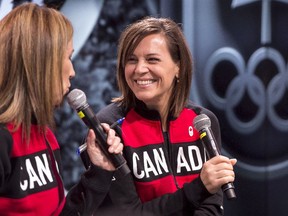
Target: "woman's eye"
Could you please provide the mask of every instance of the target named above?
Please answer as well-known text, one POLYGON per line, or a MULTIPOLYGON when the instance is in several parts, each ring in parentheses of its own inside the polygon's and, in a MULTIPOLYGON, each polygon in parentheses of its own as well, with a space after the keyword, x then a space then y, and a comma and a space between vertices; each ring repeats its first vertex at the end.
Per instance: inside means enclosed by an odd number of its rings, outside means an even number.
POLYGON ((153 63, 154 61, 155 63, 161 61, 157 58, 149 58, 148 61, 153 63))
POLYGON ((127 62, 132 63, 138 62, 137 61, 137 59, 132 57, 130 58, 129 59, 128 57, 127 62))

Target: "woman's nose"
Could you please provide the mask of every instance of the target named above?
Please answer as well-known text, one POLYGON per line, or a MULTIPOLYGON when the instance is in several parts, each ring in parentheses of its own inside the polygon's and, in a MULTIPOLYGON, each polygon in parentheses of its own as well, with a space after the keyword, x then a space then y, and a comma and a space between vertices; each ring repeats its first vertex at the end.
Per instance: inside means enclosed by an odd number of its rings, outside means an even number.
POLYGON ((76 73, 74 69, 73 64, 72 67, 69 78, 71 79, 75 77, 76 73))
POLYGON ((141 60, 142 61, 138 61, 136 65, 135 72, 138 73, 145 73, 149 71, 148 65, 145 61, 141 60))

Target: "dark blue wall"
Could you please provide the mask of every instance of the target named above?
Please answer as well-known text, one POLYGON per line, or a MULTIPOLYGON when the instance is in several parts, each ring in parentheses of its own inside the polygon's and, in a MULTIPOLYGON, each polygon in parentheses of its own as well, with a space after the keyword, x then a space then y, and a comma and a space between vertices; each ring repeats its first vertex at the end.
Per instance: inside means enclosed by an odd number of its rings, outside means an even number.
POLYGON ((288 135, 288 101, 287 92, 288 82, 287 65, 288 43, 288 30, 287 26, 288 16, 288 1, 245 1, 241 0, 227 1, 212 1, 206 0, 188 1, 190 6, 184 7, 183 16, 184 28, 190 44, 195 62, 195 69, 191 97, 199 103, 213 111, 218 117, 221 125, 223 154, 237 158, 238 163, 235 169, 236 173, 236 180, 235 185, 238 198, 232 202, 225 200, 226 215, 238 216, 282 216, 287 215, 288 208, 285 195, 288 191, 288 165, 287 161, 288 155, 287 141, 288 135))

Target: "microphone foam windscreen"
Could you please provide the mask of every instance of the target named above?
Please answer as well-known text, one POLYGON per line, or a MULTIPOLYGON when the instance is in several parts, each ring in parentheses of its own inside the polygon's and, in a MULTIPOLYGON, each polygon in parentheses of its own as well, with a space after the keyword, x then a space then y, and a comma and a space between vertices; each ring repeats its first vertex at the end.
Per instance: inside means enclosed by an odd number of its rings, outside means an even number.
POLYGON ((87 102, 86 96, 84 92, 78 89, 74 89, 67 95, 67 99, 69 104, 72 108, 76 110, 81 107, 85 105, 87 102))
POLYGON ((197 131, 201 131, 202 129, 211 127, 211 122, 209 117, 205 114, 201 114, 197 116, 196 116, 193 121, 194 127, 195 127, 197 131))

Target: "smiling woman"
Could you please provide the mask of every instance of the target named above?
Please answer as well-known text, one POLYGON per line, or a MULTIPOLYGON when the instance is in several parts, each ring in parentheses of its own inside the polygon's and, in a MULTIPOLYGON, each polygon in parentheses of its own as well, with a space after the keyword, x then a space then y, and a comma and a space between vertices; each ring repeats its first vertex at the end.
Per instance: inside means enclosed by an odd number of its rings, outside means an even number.
POLYGON ((121 34, 118 47, 117 76, 118 85, 121 95, 113 99, 112 103, 98 112, 97 116, 101 122, 112 123, 119 118, 125 117, 120 130, 124 144, 124 156, 133 175, 126 187, 119 181, 113 182, 109 195, 114 205, 121 207, 121 195, 115 195, 120 192, 129 193, 129 197, 135 201, 133 204, 135 216, 147 213, 154 215, 223 215, 223 194, 220 186, 233 180, 235 175, 233 170, 236 160, 221 156, 217 156, 208 160, 198 132, 193 126, 193 121, 198 114, 206 114, 211 120, 213 129, 219 149, 221 142, 220 129, 217 117, 210 111, 194 103, 188 99, 192 76, 192 57, 181 29, 179 25, 172 20, 167 18, 146 17, 127 26, 121 34), (136 184, 134 188, 129 186, 136 184), (115 200, 115 196, 120 198, 115 200))
MULTIPOLYGON (((178 80, 179 74, 179 59, 174 60, 169 53, 168 47, 166 43, 166 38, 161 34, 151 34, 146 37, 140 42, 127 62, 125 66, 125 78, 128 85, 138 99, 144 102, 149 109, 154 109, 160 111, 161 119, 163 120, 167 118, 168 110, 167 110, 169 106, 163 106, 163 104, 169 104, 169 99, 171 98, 173 89, 173 83, 178 80)), ((165 121, 163 121, 163 131, 167 130, 165 121)))

